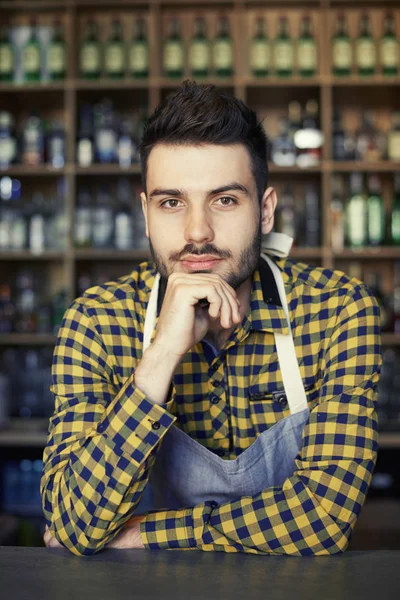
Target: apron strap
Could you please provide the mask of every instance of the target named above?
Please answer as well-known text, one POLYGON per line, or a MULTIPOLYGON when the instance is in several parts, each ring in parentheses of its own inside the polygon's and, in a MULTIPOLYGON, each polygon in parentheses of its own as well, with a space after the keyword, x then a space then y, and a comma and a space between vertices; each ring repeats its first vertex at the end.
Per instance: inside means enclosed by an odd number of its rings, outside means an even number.
POLYGON ((160 278, 160 273, 157 272, 153 284, 151 291, 145 316, 144 331, 144 336, 142 356, 149 346, 152 334, 155 327, 157 312, 157 306, 158 294, 160 278))

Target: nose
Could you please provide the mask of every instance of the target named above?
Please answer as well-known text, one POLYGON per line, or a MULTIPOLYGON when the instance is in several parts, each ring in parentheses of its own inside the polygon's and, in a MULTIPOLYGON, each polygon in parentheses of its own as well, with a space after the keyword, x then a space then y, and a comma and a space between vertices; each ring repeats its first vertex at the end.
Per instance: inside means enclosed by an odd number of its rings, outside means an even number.
POLYGON ((186 219, 184 236, 187 242, 201 244, 199 243, 209 242, 215 238, 210 215, 206 208, 196 207, 198 208, 193 208, 189 211, 186 219))

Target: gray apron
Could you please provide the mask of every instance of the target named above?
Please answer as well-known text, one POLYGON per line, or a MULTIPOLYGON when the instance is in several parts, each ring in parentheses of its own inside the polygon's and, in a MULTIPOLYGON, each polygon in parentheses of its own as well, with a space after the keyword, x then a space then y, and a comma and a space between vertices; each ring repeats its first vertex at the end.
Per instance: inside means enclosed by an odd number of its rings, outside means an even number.
MULTIPOLYGON (((135 510, 135 514, 142 514, 151 509, 176 509, 190 507, 208 501, 220 504, 237 500, 244 496, 255 496, 270 487, 282 485, 296 470, 295 461, 302 444, 302 433, 309 416, 309 409, 297 359, 291 329, 285 290, 280 270, 266 253, 281 256, 288 255, 293 239, 285 235, 274 232, 268 235, 269 244, 261 255, 270 266, 276 282, 289 327, 289 334, 274 332, 276 346, 284 387, 291 415, 282 419, 259 435, 253 444, 247 448, 234 460, 223 459, 196 441, 174 424, 162 438, 150 476, 141 500, 135 510)), ((161 276, 157 273, 150 295, 145 321, 143 353, 149 345, 155 322, 159 280, 161 276)))

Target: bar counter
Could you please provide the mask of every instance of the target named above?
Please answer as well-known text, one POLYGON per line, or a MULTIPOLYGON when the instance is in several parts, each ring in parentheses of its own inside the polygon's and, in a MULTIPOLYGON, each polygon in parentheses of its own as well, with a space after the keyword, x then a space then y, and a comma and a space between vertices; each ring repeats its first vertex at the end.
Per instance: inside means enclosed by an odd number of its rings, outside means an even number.
POLYGON ((170 600, 247 600, 259 598, 308 600, 312 598, 327 600, 384 600, 400 598, 400 551, 348 551, 338 555, 301 557, 272 555, 252 555, 237 553, 168 550, 164 551, 106 549, 90 557, 79 557, 62 548, 0 546, 0 600, 72 600, 80 598, 87 600, 120 600, 128 598, 143 600, 163 599, 170 600))

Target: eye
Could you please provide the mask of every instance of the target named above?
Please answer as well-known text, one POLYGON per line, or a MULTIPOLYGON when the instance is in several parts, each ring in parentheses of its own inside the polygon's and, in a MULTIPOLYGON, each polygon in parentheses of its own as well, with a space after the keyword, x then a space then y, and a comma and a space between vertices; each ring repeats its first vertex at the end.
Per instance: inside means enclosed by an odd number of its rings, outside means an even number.
MULTIPOLYGON (((231 200, 234 204, 238 204, 238 201, 236 199, 226 196, 225 197, 221 197, 217 200, 231 200)), ((224 203, 223 206, 229 206, 229 204, 224 203)))
MULTIPOLYGON (((167 200, 166 200, 161 203, 160 206, 164 206, 165 205, 169 202, 179 202, 179 200, 177 199, 172 198, 167 200)), ((173 207, 169 207, 172 208, 176 208, 176 206, 171 206, 173 207)))

